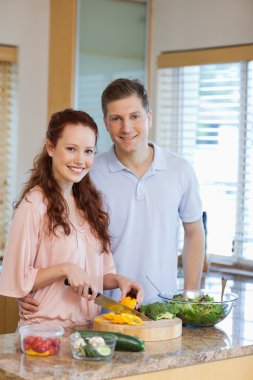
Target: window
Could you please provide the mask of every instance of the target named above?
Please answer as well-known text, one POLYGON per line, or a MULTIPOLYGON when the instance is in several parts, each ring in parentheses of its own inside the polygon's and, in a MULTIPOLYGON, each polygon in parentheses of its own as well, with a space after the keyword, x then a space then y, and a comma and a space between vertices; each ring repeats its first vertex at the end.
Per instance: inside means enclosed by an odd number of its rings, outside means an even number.
POLYGON ((112 143, 104 125, 101 107, 101 96, 102 92, 108 84, 116 78, 125 77, 137 78, 144 82, 145 77, 146 37, 148 5, 146 1, 137 1, 129 0, 125 1, 105 0, 80 0, 79 4, 78 21, 79 28, 78 37, 77 75, 76 88, 76 107, 82 109, 91 114, 98 125, 99 130, 98 149, 98 154, 108 150, 112 143))
POLYGON ((183 156, 191 162, 195 169, 200 183, 201 194, 203 202, 203 208, 207 213, 207 252, 230 263, 253 263, 253 133, 253 44, 228 48, 172 53, 166 53, 158 58, 157 129, 156 139, 159 145, 183 156))
POLYGON ((10 219, 11 203, 14 198, 13 194, 12 194, 14 187, 15 148, 13 132, 15 122, 14 117, 16 82, 16 64, 17 50, 15 47, 3 46, 0 45, 0 256, 2 256, 5 245, 8 227, 8 223, 10 219))

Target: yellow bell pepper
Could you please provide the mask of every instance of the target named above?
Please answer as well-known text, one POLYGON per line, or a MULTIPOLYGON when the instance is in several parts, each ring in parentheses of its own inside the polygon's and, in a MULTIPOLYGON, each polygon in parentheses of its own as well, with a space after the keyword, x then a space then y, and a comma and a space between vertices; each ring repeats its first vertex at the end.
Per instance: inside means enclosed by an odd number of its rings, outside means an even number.
POLYGON ((128 308, 134 309, 136 305, 137 299, 133 298, 129 297, 131 296, 127 296, 123 299, 122 299, 120 303, 125 306, 130 307, 128 308))

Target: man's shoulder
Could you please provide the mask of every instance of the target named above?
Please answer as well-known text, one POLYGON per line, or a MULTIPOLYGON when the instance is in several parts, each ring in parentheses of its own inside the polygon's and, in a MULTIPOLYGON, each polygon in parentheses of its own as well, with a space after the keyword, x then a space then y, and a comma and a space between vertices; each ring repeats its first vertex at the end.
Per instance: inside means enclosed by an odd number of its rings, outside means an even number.
POLYGON ((187 159, 186 159, 182 156, 170 150, 166 150, 165 148, 161 147, 156 144, 154 144, 155 153, 161 158, 165 160, 167 163, 167 164, 169 168, 172 164, 173 167, 184 168, 191 167, 191 165, 187 159))
POLYGON ((100 186, 104 187, 104 185, 108 180, 110 176, 109 163, 111 155, 111 151, 107 151, 109 152, 102 153, 97 156, 96 157, 92 166, 90 170, 90 177, 95 184, 97 188, 100 188, 100 186))
POLYGON ((95 158, 93 166, 96 165, 103 164, 107 162, 107 158, 109 157, 110 153, 110 151, 106 151, 106 152, 98 154, 95 158))
POLYGON ((165 152, 166 156, 168 161, 172 161, 172 162, 177 164, 179 165, 186 166, 190 166, 190 164, 188 160, 184 157, 176 153, 172 152, 168 151, 170 152, 165 152))
POLYGON ((108 166, 107 162, 110 155, 110 151, 108 151, 103 153, 102 153, 95 157, 95 159, 90 171, 91 173, 95 173, 98 170, 104 169, 108 166))

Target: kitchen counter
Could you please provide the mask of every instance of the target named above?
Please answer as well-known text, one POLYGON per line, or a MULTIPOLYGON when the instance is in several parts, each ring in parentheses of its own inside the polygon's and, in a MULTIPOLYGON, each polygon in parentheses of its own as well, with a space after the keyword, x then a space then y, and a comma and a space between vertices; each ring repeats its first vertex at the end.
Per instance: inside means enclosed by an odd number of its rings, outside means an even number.
MULTIPOLYGON (((243 280, 229 279, 226 290, 238 294, 239 300, 229 316, 215 327, 207 328, 183 328, 182 336, 178 338, 159 342, 146 342, 144 353, 115 352, 113 359, 109 362, 82 362, 72 358, 68 338, 68 332, 64 335, 61 351, 58 356, 45 358, 31 357, 22 354, 20 348, 20 339, 19 334, 8 334, 0 335, 0 379, 41 379, 48 380, 61 378, 61 380, 87 379, 91 380, 110 379, 121 379, 129 375, 131 379, 181 379, 183 375, 187 379, 202 379, 209 380, 208 373, 212 373, 211 378, 219 379, 219 373, 223 373, 222 377, 224 380, 224 369, 227 378, 248 380, 253 378, 253 313, 252 309, 253 297, 253 284, 243 280)), ((220 285, 211 278, 206 283, 207 287, 217 290, 220 285)))

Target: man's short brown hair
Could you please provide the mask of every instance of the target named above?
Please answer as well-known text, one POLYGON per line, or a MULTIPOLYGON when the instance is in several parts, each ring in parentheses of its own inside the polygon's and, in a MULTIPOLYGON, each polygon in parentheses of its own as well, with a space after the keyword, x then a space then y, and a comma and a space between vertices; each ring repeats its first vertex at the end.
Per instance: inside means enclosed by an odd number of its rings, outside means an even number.
POLYGON ((145 88, 141 82, 136 79, 132 79, 134 80, 124 78, 120 78, 111 82, 105 89, 102 94, 101 98, 102 106, 102 110, 105 117, 107 114, 107 107, 108 103, 126 98, 133 95, 137 95, 141 99, 143 107, 149 113, 149 101, 147 92, 145 88))

